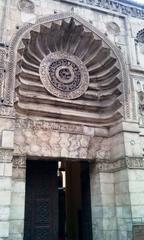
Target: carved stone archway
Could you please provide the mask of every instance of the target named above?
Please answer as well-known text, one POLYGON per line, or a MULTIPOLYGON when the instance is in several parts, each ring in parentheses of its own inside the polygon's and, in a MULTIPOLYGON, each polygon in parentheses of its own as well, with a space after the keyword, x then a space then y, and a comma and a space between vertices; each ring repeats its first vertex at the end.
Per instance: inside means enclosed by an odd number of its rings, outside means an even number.
POLYGON ((31 24, 25 26, 19 30, 16 36, 13 40, 10 47, 10 53, 8 78, 6 82, 6 87, 4 104, 12 106, 15 101, 15 107, 18 113, 22 114, 35 115, 65 122, 73 122, 90 125, 99 126, 111 126, 120 121, 129 115, 127 94, 128 90, 126 69, 119 50, 109 42, 103 34, 79 17, 71 13, 69 14, 66 13, 62 14, 58 14, 43 18, 37 21, 35 25, 31 24), (13 96, 16 88, 16 98, 13 96))

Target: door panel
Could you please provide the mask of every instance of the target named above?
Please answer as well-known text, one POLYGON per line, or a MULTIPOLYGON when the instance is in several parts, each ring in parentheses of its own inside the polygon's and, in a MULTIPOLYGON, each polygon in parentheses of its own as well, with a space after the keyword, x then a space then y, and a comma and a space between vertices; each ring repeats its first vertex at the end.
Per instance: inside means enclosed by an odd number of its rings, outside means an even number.
POLYGON ((24 236, 24 240, 58 240, 58 197, 57 174, 57 162, 37 161, 27 161, 26 178, 26 190, 25 213, 25 219, 24 236))

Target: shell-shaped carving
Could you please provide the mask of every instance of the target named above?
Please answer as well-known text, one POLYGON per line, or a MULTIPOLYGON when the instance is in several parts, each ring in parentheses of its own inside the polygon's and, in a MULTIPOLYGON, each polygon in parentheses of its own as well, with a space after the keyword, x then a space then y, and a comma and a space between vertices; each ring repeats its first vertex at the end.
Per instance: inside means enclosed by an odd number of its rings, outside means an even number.
POLYGON ((17 87, 17 100, 16 104, 17 111, 32 114, 36 114, 49 117, 78 122, 83 122, 93 124, 109 125, 120 119, 122 117, 121 112, 121 96, 122 92, 121 87, 121 75, 119 63, 114 53, 107 43, 106 43, 97 35, 91 31, 82 24, 73 18, 70 18, 45 24, 41 24, 38 28, 30 31, 29 36, 23 38, 18 51, 17 73, 16 77, 19 83, 17 87))

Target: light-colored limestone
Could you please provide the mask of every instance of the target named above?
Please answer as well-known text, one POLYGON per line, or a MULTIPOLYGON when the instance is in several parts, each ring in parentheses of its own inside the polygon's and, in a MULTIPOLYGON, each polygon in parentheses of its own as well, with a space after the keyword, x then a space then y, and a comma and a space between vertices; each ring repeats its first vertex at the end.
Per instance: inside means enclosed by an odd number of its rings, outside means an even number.
POLYGON ((5 221, 4 223, 4 221, 0 221, 0 237, 8 237, 9 235, 9 223, 5 221))
MULTIPOLYGON (((36 128, 31 128, 15 127, 15 120, 9 116, 0 118, 0 147, 14 150, 14 155, 25 155, 40 158, 61 157, 67 159, 71 158, 75 161, 81 159, 85 160, 89 159, 93 161, 90 171, 91 187, 92 220, 93 234, 93 240, 132 240, 132 223, 144 224, 144 169, 126 169, 120 170, 113 173, 98 173, 96 167, 96 161, 100 162, 121 159, 127 157, 135 158, 144 156, 144 128, 138 124, 143 116, 139 116, 139 108, 137 94, 137 82, 140 78, 143 86, 144 82, 144 76, 143 46, 135 47, 135 40, 137 32, 143 28, 144 20, 132 17, 125 17, 118 13, 111 14, 109 10, 99 9, 98 11, 76 5, 64 3, 63 1, 43 0, 35 1, 35 13, 29 15, 19 11, 17 7, 17 1, 11 1, 11 4, 7 5, 4 13, 4 1, 0 0, 0 42, 5 43, 9 45, 12 35, 16 33, 16 26, 22 27, 23 23, 33 22, 41 16, 48 15, 63 11, 67 12, 72 10, 87 21, 90 22, 110 39, 115 45, 118 51, 121 46, 121 51, 126 63, 131 71, 129 80, 129 95, 130 105, 129 109, 131 117, 119 125, 115 125, 111 129, 90 127, 86 124, 82 127, 83 131, 74 131, 75 125, 73 126, 73 130, 67 129, 60 130, 62 125, 59 124, 59 129, 46 129, 42 127, 36 128), (110 22, 115 22, 121 30, 117 36, 108 30, 107 25, 110 22), (133 78, 134 86, 133 90, 130 79, 133 78), (14 147, 13 144, 13 136, 14 138, 14 147), (5 15, 5 19, 1 18, 5 15)), ((23 236, 25 189, 25 168, 12 168, 12 163, 6 159, 0 159, 0 240, 22 240, 23 236), (13 182, 11 188, 11 176, 13 182), (9 222, 10 224, 10 233, 9 230, 9 222)), ((34 120, 40 120, 37 115, 34 120)))
POLYGON ((1 206, 10 205, 11 203, 11 191, 6 190, 8 191, 6 191, 2 190, 4 191, 0 191, 0 196, 1 194, 0 199, 0 204, 1 206))
POLYGON ((0 206, 0 221, 5 221, 9 220, 9 214, 10 210, 8 206, 0 206))
POLYGON ((3 130, 2 133, 2 147, 5 148, 13 149, 14 145, 14 132, 10 130, 3 130))
POLYGON ((12 163, 5 163, 4 168, 4 175, 7 177, 11 177, 12 175, 12 163))

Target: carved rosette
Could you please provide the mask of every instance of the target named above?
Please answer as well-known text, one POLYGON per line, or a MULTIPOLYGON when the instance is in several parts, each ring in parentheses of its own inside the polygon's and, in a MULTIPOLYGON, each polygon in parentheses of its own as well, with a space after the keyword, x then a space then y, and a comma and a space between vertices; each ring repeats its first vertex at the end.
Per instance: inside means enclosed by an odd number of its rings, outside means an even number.
POLYGON ((103 125, 112 125, 121 119, 123 114, 123 108, 122 104, 123 100, 122 91, 122 76, 120 63, 117 58, 114 52, 107 43, 94 32, 72 17, 69 18, 53 21, 37 26, 24 36, 19 46, 17 58, 17 69, 16 76, 17 82, 16 86, 17 98, 15 105, 17 112, 24 114, 43 116, 59 120, 66 121, 83 122, 88 124, 103 125))
POLYGON ((75 56, 73 56, 63 53, 59 52, 55 52, 46 56, 42 61, 40 65, 40 77, 46 89, 52 94, 58 97, 66 99, 74 99, 79 97, 86 92, 87 89, 89 84, 89 79, 88 72, 85 66, 80 60, 80 59, 75 56))

